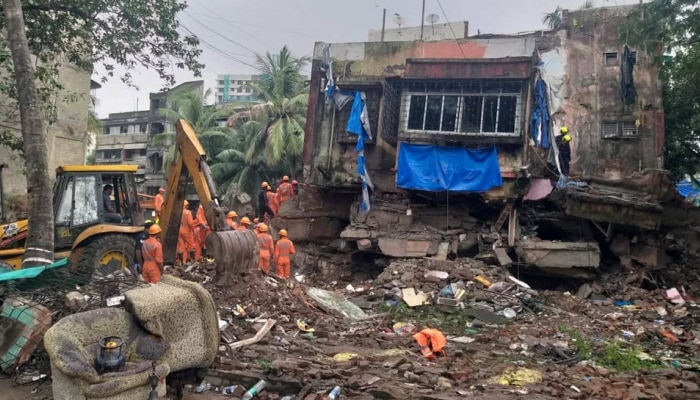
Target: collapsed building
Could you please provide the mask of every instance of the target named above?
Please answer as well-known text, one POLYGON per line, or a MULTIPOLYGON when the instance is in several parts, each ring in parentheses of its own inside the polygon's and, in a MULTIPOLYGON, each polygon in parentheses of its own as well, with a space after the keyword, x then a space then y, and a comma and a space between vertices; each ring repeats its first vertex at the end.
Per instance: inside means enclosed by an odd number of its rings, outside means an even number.
POLYGON ((618 27, 631 8, 622 6, 564 12, 560 29, 515 35, 482 35, 453 40, 346 43, 315 43, 303 157, 306 188, 297 201, 283 205, 275 225, 287 227, 293 240, 324 241, 361 258, 371 254, 392 257, 433 257, 439 259, 490 253, 501 265, 530 267, 532 272, 591 279, 611 251, 625 265, 639 264, 656 267, 663 264, 662 226, 671 229, 688 220, 689 211, 667 206, 674 195, 663 166, 664 116, 655 54, 629 47, 620 38, 618 27), (563 168, 557 145, 561 127, 567 127, 571 136, 570 165, 563 168))

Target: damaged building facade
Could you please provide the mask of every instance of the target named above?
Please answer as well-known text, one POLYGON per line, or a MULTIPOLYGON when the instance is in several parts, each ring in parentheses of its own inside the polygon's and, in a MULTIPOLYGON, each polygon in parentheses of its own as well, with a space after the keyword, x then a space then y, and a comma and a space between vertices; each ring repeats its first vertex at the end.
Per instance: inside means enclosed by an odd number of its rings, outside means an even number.
POLYGON ((663 197, 668 194, 666 173, 663 169, 664 117, 658 73, 653 54, 627 47, 619 38, 618 26, 630 9, 626 6, 564 12, 561 29, 520 35, 482 35, 455 40, 315 44, 303 158, 305 182, 311 186, 296 201, 283 205, 277 225, 287 227, 298 240, 332 240, 341 250, 395 257, 434 257, 439 259, 490 253, 502 264, 531 266, 535 272, 585 278, 592 277, 610 246, 620 258, 654 264, 661 255, 641 240, 631 240, 638 234, 659 229, 664 217, 663 197), (562 173, 558 143, 561 127, 569 128, 571 163, 562 173))

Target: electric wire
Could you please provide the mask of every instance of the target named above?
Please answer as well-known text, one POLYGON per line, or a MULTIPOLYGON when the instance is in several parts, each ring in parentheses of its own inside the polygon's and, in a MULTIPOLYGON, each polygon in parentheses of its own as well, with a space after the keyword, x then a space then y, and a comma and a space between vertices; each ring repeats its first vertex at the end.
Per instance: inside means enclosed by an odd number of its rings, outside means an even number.
MULTIPOLYGON (((450 23, 446 13, 441 3, 441 0, 437 0, 437 3, 445 19, 446 23, 450 29, 452 33, 455 40, 455 41, 459 41, 458 40, 457 36, 451 24, 450 23)), ((460 43, 457 43, 460 51, 463 57, 463 58, 467 59, 467 57, 464 52, 460 43)))
POLYGON ((181 20, 178 20, 179 24, 184 30, 198 39, 200 43, 213 52, 218 55, 222 57, 231 61, 237 62, 242 64, 253 68, 257 68, 256 66, 237 57, 231 53, 221 49, 215 46, 207 41, 187 27, 181 20))
POLYGON ((225 40, 238 46, 254 55, 257 55, 257 52, 253 50, 239 42, 229 38, 212 29, 205 24, 201 22, 186 11, 181 12, 186 15, 193 20, 193 21, 201 26, 205 29, 211 32, 225 40))

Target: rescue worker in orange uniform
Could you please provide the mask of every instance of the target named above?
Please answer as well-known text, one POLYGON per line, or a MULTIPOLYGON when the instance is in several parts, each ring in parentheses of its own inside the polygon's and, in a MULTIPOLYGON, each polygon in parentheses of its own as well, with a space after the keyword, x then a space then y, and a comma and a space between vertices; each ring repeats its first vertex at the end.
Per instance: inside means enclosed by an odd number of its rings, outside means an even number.
POLYGON ((266 194, 268 203, 268 207, 269 207, 273 214, 265 216, 264 221, 268 221, 275 215, 277 215, 279 207, 279 203, 277 195, 272 189, 272 187, 268 184, 266 188, 267 192, 266 194))
POLYGON ((237 227, 236 230, 243 231, 244 231, 248 230, 251 224, 251 222, 249 218, 245 216, 241 218, 240 222, 240 226, 237 227))
POLYGON ((279 206, 280 206, 289 199, 294 196, 294 190, 292 184, 289 183, 289 176, 285 176, 282 178, 283 182, 278 186, 277 190, 278 202, 279 206))
POLYGON ((197 223, 191 212, 188 208, 189 202, 185 200, 183 207, 178 240, 177 251, 178 257, 182 264, 194 258, 195 250, 197 245, 194 232, 194 229, 197 223))
POLYGON ((295 196, 298 195, 299 191, 298 185, 298 181, 297 180, 293 180, 291 183, 291 185, 293 189, 293 193, 295 196))
POLYGON ((165 191, 162 187, 158 189, 158 193, 154 197, 155 222, 156 224, 159 223, 160 217, 164 203, 164 195, 165 191))
POLYGON ((279 231, 280 238, 277 242, 275 248, 274 258, 276 265, 276 272, 281 278, 288 279, 290 278, 291 270, 291 266, 290 255, 296 254, 296 251, 293 242, 287 237, 288 233, 284 228, 279 231))
POLYGON ((148 230, 149 238, 141 244, 141 249, 143 261, 142 276, 145 282, 154 284, 159 282, 163 273, 163 256, 162 245, 157 237, 161 232, 162 230, 159 225, 153 224, 148 230))
POLYGON ((231 228, 232 230, 236 230, 238 226, 236 219, 238 216, 236 212, 234 211, 230 211, 227 213, 226 220, 227 226, 231 228))
POLYGON ((196 244, 195 253, 195 259, 199 260, 202 256, 206 249, 206 238, 209 234, 210 230, 204 211, 202 204, 200 203, 197 210, 196 216, 195 235, 196 244))
POLYGON ((268 234, 268 227, 265 223, 261 223, 258 229, 261 232, 257 234, 260 246, 259 263, 259 267, 265 274, 269 274, 270 270, 270 264, 271 258, 275 251, 274 242, 272 236, 268 234))
POLYGON ((242 217, 244 218, 241 218, 241 223, 236 230, 239 231, 248 231, 246 230, 250 229, 250 218, 246 217, 242 217))

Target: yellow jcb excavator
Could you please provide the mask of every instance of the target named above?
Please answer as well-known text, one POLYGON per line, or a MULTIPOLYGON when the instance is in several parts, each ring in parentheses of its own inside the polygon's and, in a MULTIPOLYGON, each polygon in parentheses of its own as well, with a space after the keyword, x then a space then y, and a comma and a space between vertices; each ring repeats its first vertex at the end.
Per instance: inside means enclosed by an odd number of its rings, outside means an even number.
MULTIPOLYGON (((144 220, 136 189, 134 176, 138 167, 134 165, 59 166, 54 186, 53 203, 55 222, 55 258, 67 257, 71 268, 87 277, 104 276, 130 268, 134 264, 135 240, 143 230, 144 220), (113 188, 113 201, 105 189, 108 184, 113 188), (108 202, 113 209, 113 214, 107 211, 108 202)), ((220 206, 216 187, 211 177, 206 154, 191 126, 182 119, 177 125, 176 143, 177 147, 176 156, 170 169, 166 198, 162 213, 161 223, 165 265, 174 265, 179 228, 184 201, 187 196, 193 211, 201 203, 212 232, 207 239, 208 254, 215 258, 220 279, 230 278, 230 274, 257 266, 258 242, 252 230, 244 232, 230 230, 225 222, 225 214, 220 206), (188 180, 192 182, 197 196, 190 198, 186 195, 188 180)), ((20 269, 28 228, 27 219, 0 226, 0 267, 20 269)))

